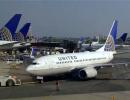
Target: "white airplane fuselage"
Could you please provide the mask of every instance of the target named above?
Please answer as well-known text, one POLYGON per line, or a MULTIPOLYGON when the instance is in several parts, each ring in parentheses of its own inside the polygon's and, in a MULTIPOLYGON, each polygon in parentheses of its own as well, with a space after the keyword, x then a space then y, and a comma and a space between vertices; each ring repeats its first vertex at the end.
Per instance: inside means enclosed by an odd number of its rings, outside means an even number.
POLYGON ((102 66, 104 66, 113 59, 113 55, 116 54, 115 47, 115 40, 114 36, 118 33, 114 30, 117 30, 117 22, 116 19, 113 23, 107 38, 105 43, 102 47, 97 50, 93 52, 87 52, 71 53, 61 54, 45 56, 39 58, 34 61, 33 62, 32 64, 28 66, 26 70, 30 73, 36 75, 46 76, 51 75, 64 73, 69 72, 75 73, 72 75, 79 77, 81 79, 93 78, 94 77, 97 75, 97 71, 96 68, 102 66))
POLYGON ((113 52, 83 52, 79 53, 72 53, 64 54, 52 55, 41 57, 40 58, 35 60, 33 64, 28 67, 27 70, 28 71, 32 74, 37 75, 44 75, 42 76, 51 75, 58 74, 73 71, 71 70, 78 69, 89 68, 93 68, 96 66, 94 65, 103 64, 109 62, 113 59, 113 52))

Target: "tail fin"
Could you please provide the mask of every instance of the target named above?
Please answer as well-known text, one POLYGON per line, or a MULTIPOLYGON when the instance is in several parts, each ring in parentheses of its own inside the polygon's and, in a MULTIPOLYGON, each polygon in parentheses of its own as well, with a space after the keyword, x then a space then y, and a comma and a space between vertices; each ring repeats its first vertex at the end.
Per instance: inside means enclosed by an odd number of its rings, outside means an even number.
POLYGON ((20 19, 22 14, 16 14, 6 23, 8 24, 4 24, 6 25, 0 30, 0 37, 2 40, 6 40, 9 41, 13 40, 15 36, 15 32, 19 23, 20 19))
POLYGON ((31 23, 26 23, 20 30, 17 34, 16 32, 16 39, 17 41, 21 41, 21 42, 25 41, 25 40, 27 36, 27 34, 29 30, 31 23))
POLYGON ((23 35, 25 39, 26 37, 30 27, 31 23, 27 23, 23 26, 24 27, 20 29, 20 31, 23 35))
POLYGON ((125 42, 127 37, 128 33, 122 33, 121 37, 119 38, 122 42, 123 44, 125 42))
POLYGON ((82 48, 82 44, 84 43, 85 38, 84 37, 80 37, 80 38, 77 44, 77 48, 80 49, 82 48))
POLYGON ((92 41, 97 42, 99 42, 99 36, 94 36, 92 39, 92 41))
POLYGON ((34 59, 36 55, 36 48, 32 47, 30 55, 31 56, 29 57, 34 59))
POLYGON ((85 39, 84 37, 80 37, 79 42, 82 43, 86 40, 85 39))
POLYGON ((104 46, 97 50, 98 51, 113 51, 114 53, 115 49, 116 38, 117 32, 117 27, 118 21, 116 20, 114 20, 113 24, 110 30, 109 34, 105 43, 104 46))

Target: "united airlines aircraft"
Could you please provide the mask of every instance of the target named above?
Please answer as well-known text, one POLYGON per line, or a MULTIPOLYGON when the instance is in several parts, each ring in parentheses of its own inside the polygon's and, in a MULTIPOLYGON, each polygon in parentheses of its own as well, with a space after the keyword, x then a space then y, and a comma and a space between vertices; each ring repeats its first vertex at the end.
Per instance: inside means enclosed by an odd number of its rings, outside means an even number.
POLYGON ((100 66, 104 66, 114 58, 114 54, 116 54, 115 47, 115 37, 114 37, 117 33, 118 32, 114 30, 117 30, 117 21, 115 20, 110 30, 109 34, 105 43, 101 48, 93 52, 88 52, 70 53, 62 54, 52 55, 44 56, 39 58, 35 60, 34 60, 32 64, 28 66, 26 70, 30 73, 35 75, 38 76, 42 76, 55 75, 64 73, 71 72, 76 70, 76 73, 75 73, 77 77, 84 80, 85 79, 92 78, 96 76, 97 75, 97 71, 96 68, 100 66))
MULTIPOLYGON (((82 51, 89 50, 87 51, 91 50, 89 51, 94 50, 95 50, 103 46, 105 44, 99 43, 99 37, 98 40, 98 41, 90 43, 92 44, 87 44, 83 43, 83 39, 81 40, 79 40, 79 44, 78 45, 81 50, 82 51)), ((116 46, 115 44, 116 48, 116 49, 122 47, 128 46, 129 45, 125 45, 125 44, 127 37, 128 33, 122 33, 120 37, 117 39, 116 40, 116 46)), ((115 35, 115 37, 116 37, 116 36, 115 35)))
POLYGON ((27 38, 27 35, 29 31, 31 24, 32 23, 26 23, 20 30, 20 31, 16 33, 16 38, 14 39, 20 43, 17 43, 12 46, 13 48, 17 48, 29 46, 32 44, 25 42, 27 38))
POLYGON ((5 25, 1 30, 0 28, 0 45, 3 45, 11 43, 15 43, 18 42, 13 40, 15 37, 15 32, 19 23, 20 19, 22 15, 20 14, 15 14, 5 25))
POLYGON ((25 41, 27 37, 27 35, 29 31, 31 24, 32 23, 28 23, 24 24, 24 25, 20 30, 20 31, 16 33, 16 41, 22 42, 26 42, 25 41))
POLYGON ((18 33, 15 33, 16 30, 22 15, 23 14, 15 14, 5 25, 0 31, 0 49, 5 49, 16 48, 28 46, 32 45, 29 43, 25 43, 25 39, 29 30, 31 23, 27 23, 22 27, 18 33))

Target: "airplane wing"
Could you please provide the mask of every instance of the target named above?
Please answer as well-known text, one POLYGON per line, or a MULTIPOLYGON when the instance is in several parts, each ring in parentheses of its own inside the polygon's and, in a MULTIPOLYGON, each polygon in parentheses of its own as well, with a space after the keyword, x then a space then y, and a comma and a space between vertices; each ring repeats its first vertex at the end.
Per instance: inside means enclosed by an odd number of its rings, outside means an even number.
POLYGON ((11 44, 14 44, 19 42, 17 41, 8 41, 0 40, 0 46, 11 44))

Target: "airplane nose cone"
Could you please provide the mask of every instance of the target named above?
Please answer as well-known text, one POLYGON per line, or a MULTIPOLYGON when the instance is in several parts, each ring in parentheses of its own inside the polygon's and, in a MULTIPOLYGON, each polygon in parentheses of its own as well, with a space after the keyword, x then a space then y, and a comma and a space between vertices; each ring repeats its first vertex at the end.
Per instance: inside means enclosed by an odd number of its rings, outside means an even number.
POLYGON ((27 67, 26 71, 30 73, 32 73, 32 67, 30 66, 28 67, 27 67))

